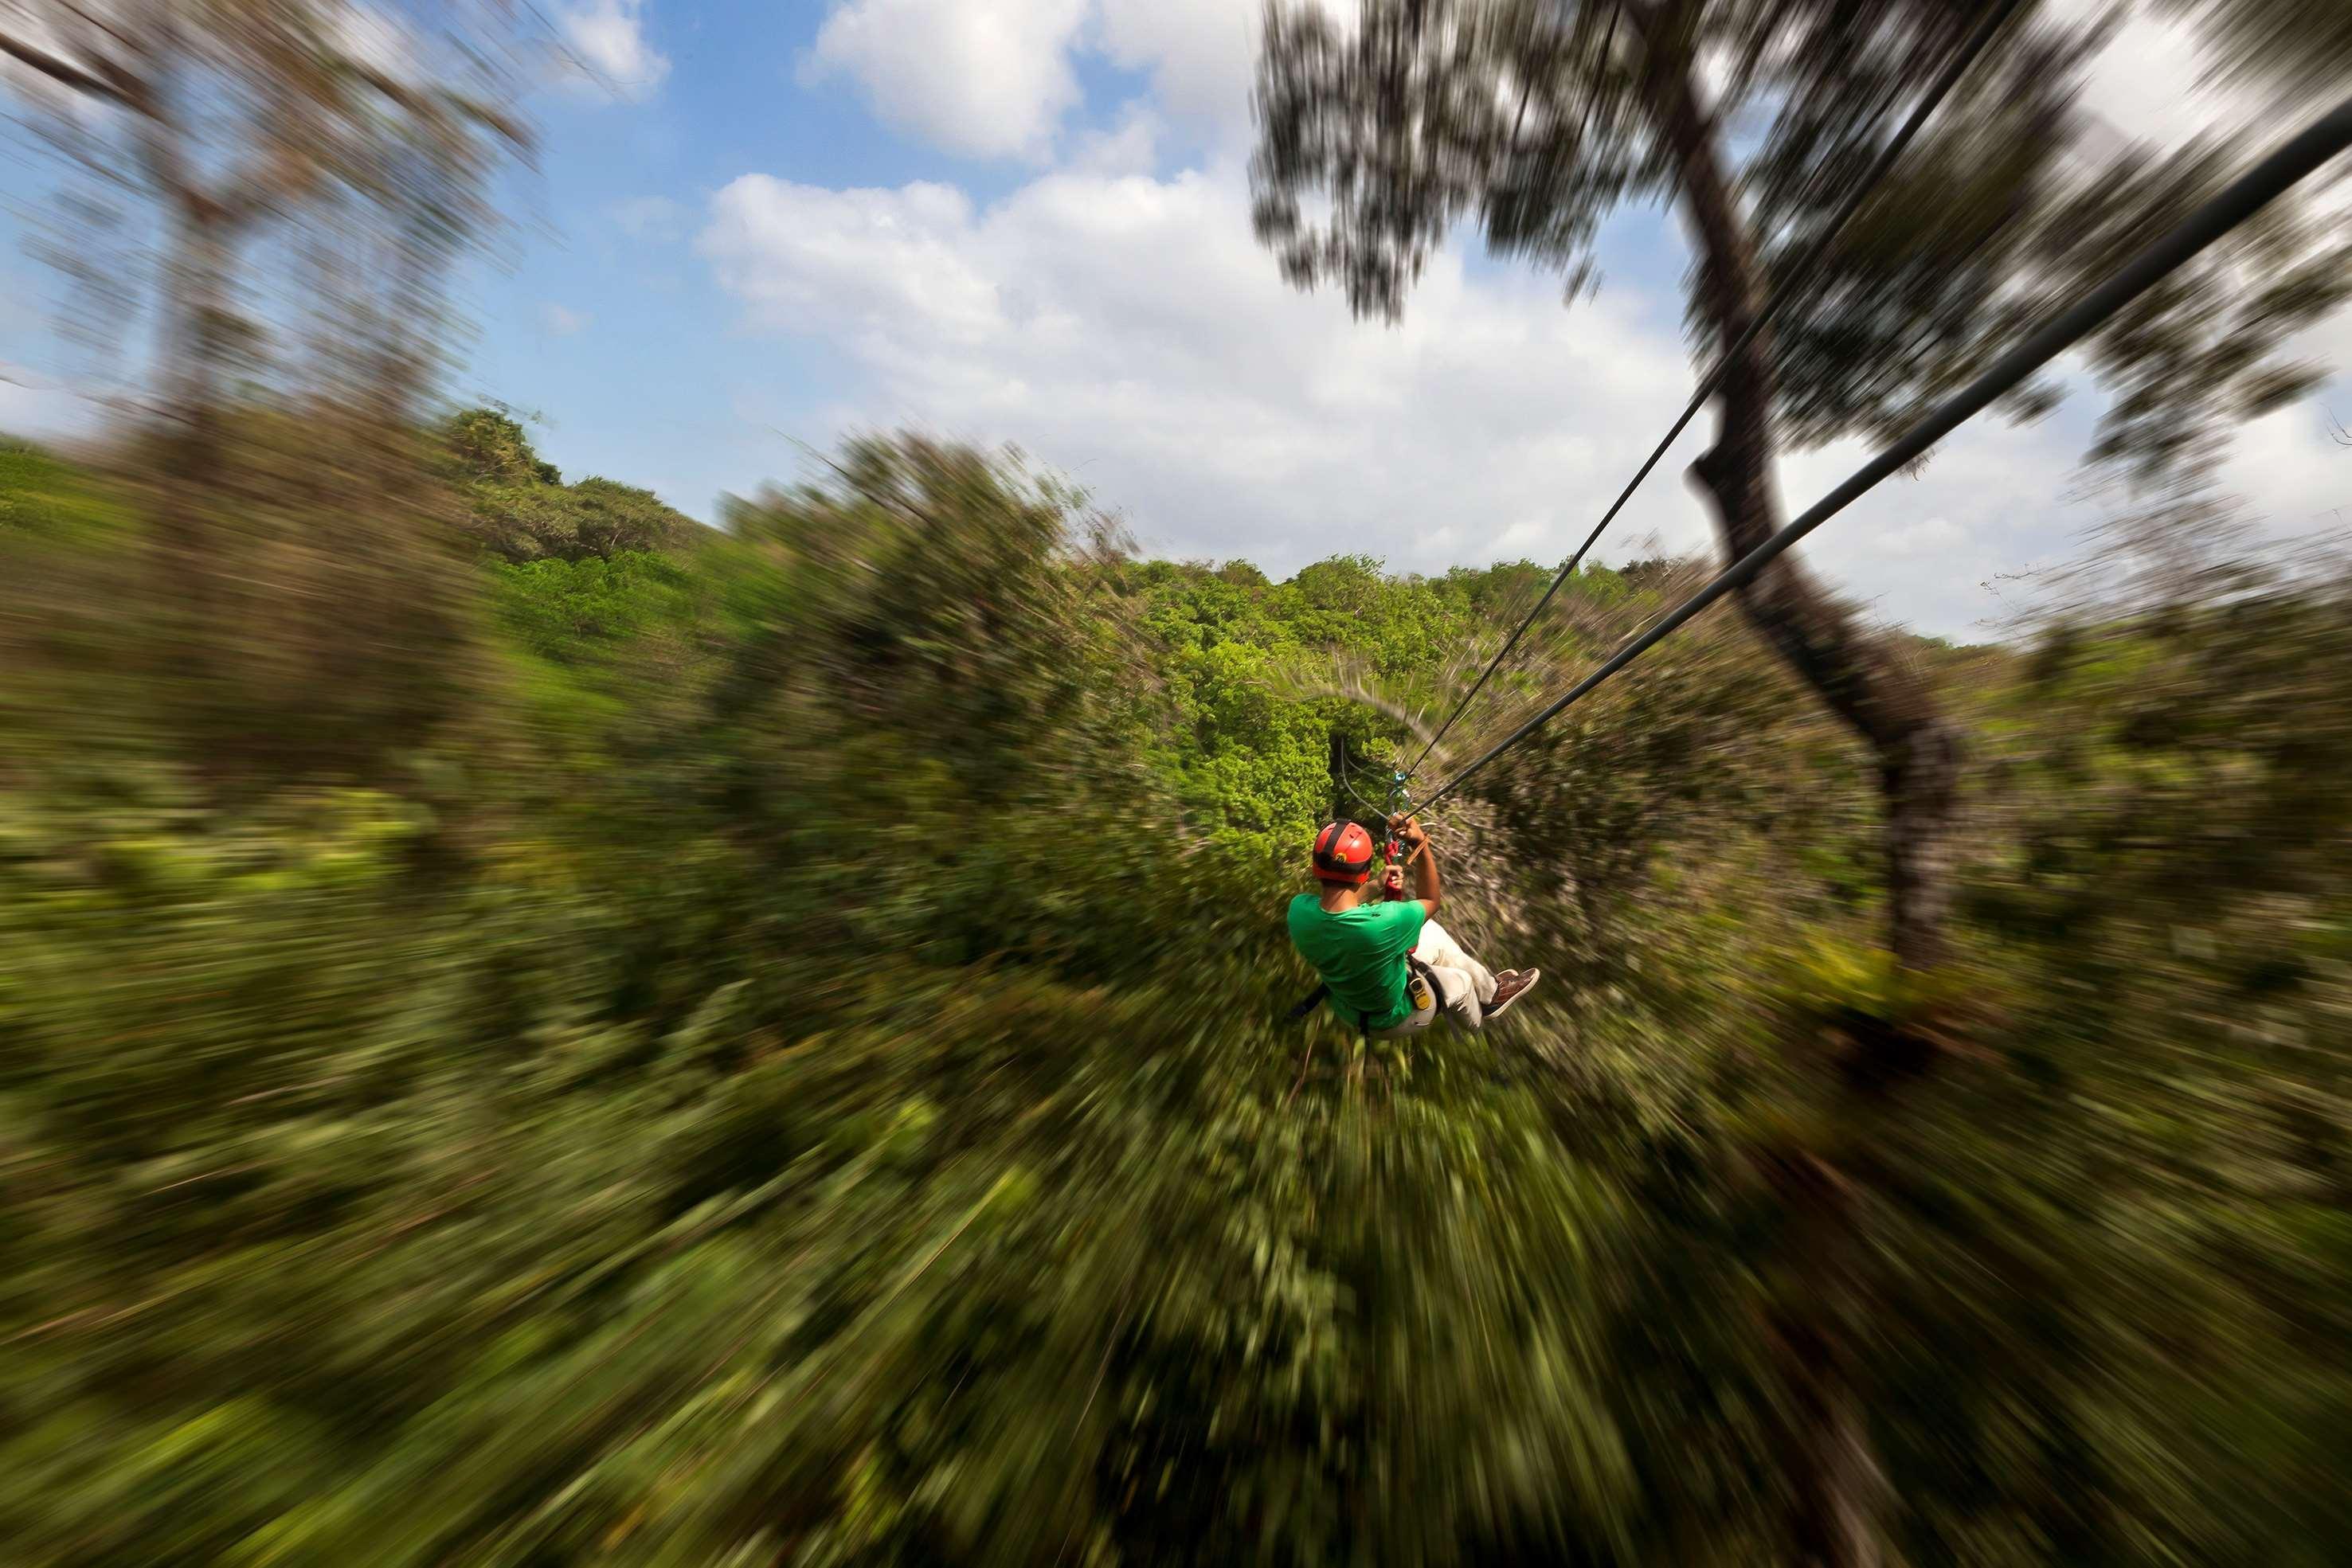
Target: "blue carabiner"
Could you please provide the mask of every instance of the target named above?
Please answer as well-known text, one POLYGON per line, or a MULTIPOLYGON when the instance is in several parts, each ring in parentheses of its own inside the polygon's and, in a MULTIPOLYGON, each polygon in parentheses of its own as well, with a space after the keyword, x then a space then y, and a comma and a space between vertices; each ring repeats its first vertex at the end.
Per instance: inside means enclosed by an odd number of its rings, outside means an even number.
POLYGON ((1386 859, 1391 865, 1397 865, 1402 841, 1393 831, 1392 821, 1395 816, 1411 812, 1408 787, 1409 776, 1400 770, 1392 775, 1393 779, 1389 800, 1391 831, 1386 842, 1386 859))

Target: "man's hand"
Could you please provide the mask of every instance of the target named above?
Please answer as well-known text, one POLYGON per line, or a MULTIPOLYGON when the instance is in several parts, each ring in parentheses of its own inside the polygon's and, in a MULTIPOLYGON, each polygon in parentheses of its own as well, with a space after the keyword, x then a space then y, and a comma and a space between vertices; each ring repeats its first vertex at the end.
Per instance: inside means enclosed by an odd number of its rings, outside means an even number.
POLYGON ((1385 872, 1382 882, 1383 892, 1388 898, 1393 900, 1402 897, 1404 887, 1404 873, 1401 864, 1391 864, 1385 872))
POLYGON ((1389 826, 1391 833, 1405 849, 1404 860, 1412 869, 1412 895, 1423 904, 1425 915, 1435 915, 1442 896, 1435 856, 1430 850, 1427 836, 1416 819, 1403 813, 1397 813, 1391 818, 1389 826))

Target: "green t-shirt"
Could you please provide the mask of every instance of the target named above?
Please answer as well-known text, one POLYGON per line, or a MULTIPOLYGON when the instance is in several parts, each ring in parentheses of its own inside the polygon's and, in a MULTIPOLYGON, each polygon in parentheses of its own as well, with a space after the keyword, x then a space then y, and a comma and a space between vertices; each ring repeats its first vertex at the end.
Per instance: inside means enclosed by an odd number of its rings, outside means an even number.
POLYGON ((1417 899, 1366 904, 1338 913, 1324 911, 1316 894, 1300 894, 1289 903, 1287 929, 1296 946, 1328 985, 1332 1007, 1351 1025, 1365 1019, 1370 1030, 1392 1027, 1411 1012, 1406 1001, 1407 969, 1403 960, 1418 943, 1426 916, 1424 904, 1417 899))

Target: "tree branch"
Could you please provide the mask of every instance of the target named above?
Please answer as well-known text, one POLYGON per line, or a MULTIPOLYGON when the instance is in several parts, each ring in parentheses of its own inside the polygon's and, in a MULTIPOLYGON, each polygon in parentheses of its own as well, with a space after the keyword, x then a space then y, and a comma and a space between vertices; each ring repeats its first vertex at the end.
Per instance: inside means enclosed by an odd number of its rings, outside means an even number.
POLYGON ((124 107, 133 107, 133 98, 103 77, 7 33, 0 33, 0 51, 44 76, 76 91, 104 99, 124 107))
MULTIPOLYGON (((1887 809, 1891 946, 1906 967, 1939 962, 1950 873, 1948 839, 1958 771, 1958 738, 1924 679, 1859 624, 1793 555, 1781 558, 1738 592, 1742 611, 1775 650, 1875 752, 1887 809)), ((1721 343, 1740 343, 1763 307, 1755 238, 1738 208, 1718 126, 1699 101, 1693 68, 1680 37, 1658 6, 1631 0, 1626 8, 1643 32, 1646 58, 1640 83, 1677 181, 1700 258, 1696 299, 1721 343)), ((1774 389, 1770 334, 1763 331, 1727 361, 1717 389, 1717 437, 1690 470, 1714 506, 1727 558, 1736 559, 1762 542, 1780 524, 1780 506, 1772 485, 1774 389)))

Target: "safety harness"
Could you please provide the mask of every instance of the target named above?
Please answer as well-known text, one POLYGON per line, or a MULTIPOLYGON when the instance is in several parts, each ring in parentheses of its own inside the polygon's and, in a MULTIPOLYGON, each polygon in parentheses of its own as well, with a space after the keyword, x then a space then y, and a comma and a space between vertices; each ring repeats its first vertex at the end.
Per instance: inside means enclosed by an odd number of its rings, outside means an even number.
MULTIPOLYGON (((1403 956, 1408 973, 1406 998, 1415 1015, 1431 1007, 1439 995, 1431 967, 1410 953, 1403 956)), ((1394 771, 1383 820, 1388 821, 1411 810, 1408 789, 1409 774, 1394 771)), ((1328 983, 1320 983, 1287 1013, 1286 1022, 1301 1022, 1329 997, 1328 983)), ((1400 839, 1392 831, 1386 842, 1384 862, 1396 865, 1402 846, 1400 839)), ((1373 1031, 1367 1015, 1350 1012, 1347 1015, 1368 1042, 1373 1031)))

